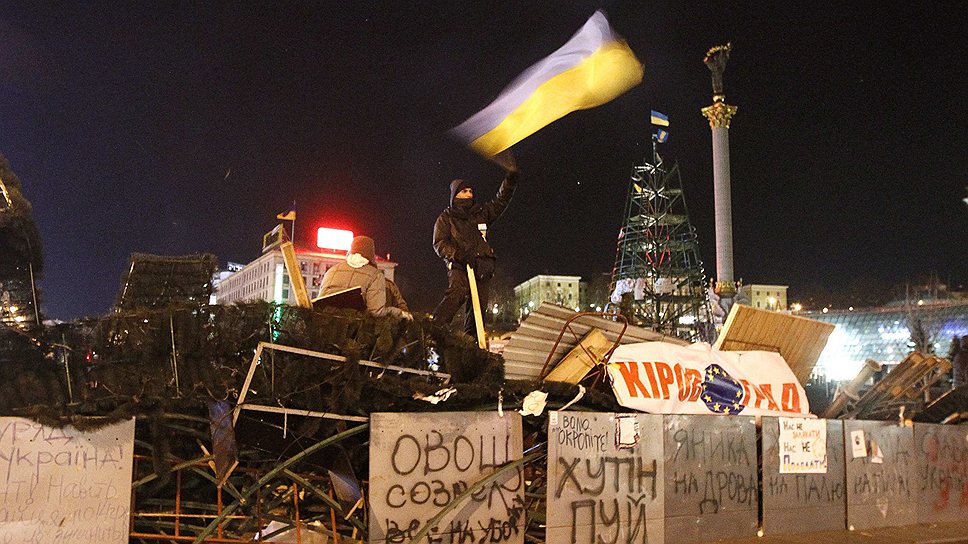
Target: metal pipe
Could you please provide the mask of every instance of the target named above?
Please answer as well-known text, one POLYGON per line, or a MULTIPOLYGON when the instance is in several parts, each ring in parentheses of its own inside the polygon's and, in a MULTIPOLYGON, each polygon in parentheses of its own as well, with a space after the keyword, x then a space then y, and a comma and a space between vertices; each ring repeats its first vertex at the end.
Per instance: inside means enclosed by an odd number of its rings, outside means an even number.
POLYGON ((872 359, 867 359, 857 375, 844 387, 840 389, 834 399, 822 415, 825 418, 834 418, 839 415, 850 400, 858 400, 860 388, 877 372, 881 370, 883 365, 872 359))

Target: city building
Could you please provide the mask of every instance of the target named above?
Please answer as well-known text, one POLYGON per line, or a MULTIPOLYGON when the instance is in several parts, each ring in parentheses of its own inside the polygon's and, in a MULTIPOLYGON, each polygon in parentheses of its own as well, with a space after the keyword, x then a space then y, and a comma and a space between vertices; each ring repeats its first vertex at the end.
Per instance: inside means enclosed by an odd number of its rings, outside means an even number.
POLYGON ((549 302, 578 311, 585 308, 585 298, 586 286, 579 276, 547 275, 537 275, 514 287, 514 292, 519 318, 524 318, 534 308, 538 307, 541 302, 549 302))
MULTIPOLYGON (((229 263, 228 269, 219 271, 213 281, 215 285, 215 302, 219 304, 228 304, 245 301, 262 300, 279 303, 296 304, 295 294, 290 287, 290 281, 280 246, 283 238, 267 239, 263 245, 263 255, 244 266, 236 263, 229 263)), ((310 299, 318 294, 324 273, 334 265, 345 260, 346 251, 353 236, 350 232, 344 247, 334 249, 306 246, 297 243, 294 248, 310 299)), ((396 262, 377 256, 377 266, 389 280, 393 280, 396 262)))
POLYGON ((756 308, 777 311, 784 311, 788 310, 787 295, 788 286, 782 285, 754 284, 750 284, 743 287, 748 291, 750 299, 749 306, 756 308))
POLYGON ((897 303, 880 307, 864 309, 804 312, 796 314, 820 321, 831 323, 836 326, 829 338, 827 344, 818 361, 815 372, 829 380, 851 380, 868 358, 890 366, 903 360, 915 347, 912 329, 919 328, 926 338, 928 346, 936 354, 947 357, 954 337, 968 335, 968 299, 926 300, 921 299, 911 304, 897 303))

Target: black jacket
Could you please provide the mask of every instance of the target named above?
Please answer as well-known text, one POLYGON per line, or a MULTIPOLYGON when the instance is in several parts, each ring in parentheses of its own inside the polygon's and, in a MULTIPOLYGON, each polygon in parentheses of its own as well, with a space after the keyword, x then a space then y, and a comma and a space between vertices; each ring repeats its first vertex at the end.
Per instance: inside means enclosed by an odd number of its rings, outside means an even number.
POLYGON ((457 208, 454 201, 457 193, 471 185, 463 180, 454 180, 450 187, 450 206, 441 213, 434 226, 433 245, 437 254, 447 262, 455 262, 463 255, 471 254, 477 257, 485 257, 494 258, 494 252, 482 234, 479 225, 484 225, 483 229, 489 229, 491 224, 500 216, 509 204, 517 184, 517 172, 509 172, 502 182, 495 198, 485 203, 476 203, 467 211, 457 208))

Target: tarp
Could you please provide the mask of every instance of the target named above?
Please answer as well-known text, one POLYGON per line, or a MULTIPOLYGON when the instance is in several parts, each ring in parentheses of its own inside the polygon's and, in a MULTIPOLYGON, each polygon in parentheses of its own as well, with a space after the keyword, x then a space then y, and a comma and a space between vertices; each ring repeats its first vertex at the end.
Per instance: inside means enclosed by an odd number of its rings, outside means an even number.
POLYGON ((808 401, 804 390, 782 357, 778 353, 759 351, 719 351, 704 343, 683 346, 661 342, 647 342, 619 346, 612 355, 607 370, 614 393, 622 406, 645 412, 667 414, 708 414, 731 415, 810 416, 808 401))

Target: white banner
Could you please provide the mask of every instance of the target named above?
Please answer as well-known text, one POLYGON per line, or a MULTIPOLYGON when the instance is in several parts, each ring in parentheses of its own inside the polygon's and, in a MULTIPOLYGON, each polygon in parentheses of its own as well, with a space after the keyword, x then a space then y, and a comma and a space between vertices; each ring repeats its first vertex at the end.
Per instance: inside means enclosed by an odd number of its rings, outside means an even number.
POLYGON ((805 392, 782 357, 778 353, 757 351, 719 351, 704 343, 681 346, 659 341, 618 346, 612 356, 607 371, 615 395, 622 406, 645 412, 663 414, 698 414, 790 416, 811 417, 805 392))
POLYGON ((0 417, 0 543, 118 544, 127 544, 131 491, 132 460, 135 420, 129 420, 88 433, 78 431, 69 426, 60 429, 48 427, 30 420, 13 417, 0 417))

